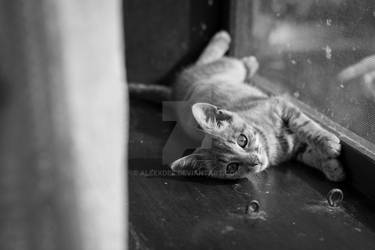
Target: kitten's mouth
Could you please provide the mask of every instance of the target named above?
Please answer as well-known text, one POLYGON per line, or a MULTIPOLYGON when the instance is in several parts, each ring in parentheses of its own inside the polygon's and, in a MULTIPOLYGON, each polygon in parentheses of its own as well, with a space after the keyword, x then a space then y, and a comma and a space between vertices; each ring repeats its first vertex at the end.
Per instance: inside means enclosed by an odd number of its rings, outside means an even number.
POLYGON ((261 163, 256 163, 258 164, 253 164, 248 167, 248 172, 253 173, 257 173, 263 171, 265 168, 263 164, 261 163))
POLYGON ((264 170, 268 167, 269 162, 267 156, 263 154, 259 154, 256 160, 249 164, 249 171, 252 172, 258 173, 264 170))

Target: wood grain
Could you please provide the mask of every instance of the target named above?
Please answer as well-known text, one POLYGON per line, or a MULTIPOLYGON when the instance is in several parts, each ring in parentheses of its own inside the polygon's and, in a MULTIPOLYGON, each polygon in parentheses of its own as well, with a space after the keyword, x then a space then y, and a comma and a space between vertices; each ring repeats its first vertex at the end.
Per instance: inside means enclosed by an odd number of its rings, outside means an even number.
POLYGON ((181 177, 172 175, 167 166, 162 164, 162 149, 174 124, 170 122, 162 122, 162 109, 134 99, 131 103, 131 123, 129 171, 129 193, 130 249, 292 249, 372 249, 375 243, 375 225, 374 206, 362 195, 346 184, 337 184, 327 181, 320 172, 297 163, 288 163, 274 167, 248 181, 222 181, 204 178, 190 177, 181 177), (335 208, 327 207, 326 194, 334 187, 342 188, 345 196, 342 206, 335 208), (245 215, 246 206, 251 199, 259 200, 264 219, 252 219, 245 215), (149 152, 144 154, 138 152, 149 152))

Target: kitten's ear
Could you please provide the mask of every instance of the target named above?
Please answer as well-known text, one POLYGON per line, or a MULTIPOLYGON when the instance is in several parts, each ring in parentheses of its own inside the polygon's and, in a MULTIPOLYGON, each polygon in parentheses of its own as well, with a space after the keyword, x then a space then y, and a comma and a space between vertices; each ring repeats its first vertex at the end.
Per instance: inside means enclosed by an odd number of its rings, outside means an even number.
POLYGON ((220 109, 213 105, 206 103, 197 103, 192 106, 192 112, 195 119, 202 129, 208 131, 219 130, 223 128, 232 122, 232 113, 228 111, 221 109, 220 109))
POLYGON ((193 153, 184 157, 181 158, 173 162, 170 167, 175 172, 182 175, 207 175, 208 166, 209 166, 211 160, 210 159, 210 154, 204 150, 200 150, 198 149, 193 153))

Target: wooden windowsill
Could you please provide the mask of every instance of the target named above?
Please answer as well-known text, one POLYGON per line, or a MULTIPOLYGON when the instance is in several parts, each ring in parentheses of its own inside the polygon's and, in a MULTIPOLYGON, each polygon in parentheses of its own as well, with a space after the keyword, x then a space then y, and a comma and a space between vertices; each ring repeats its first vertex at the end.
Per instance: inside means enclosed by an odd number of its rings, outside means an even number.
MULTIPOLYGON (((161 107, 132 99, 130 105, 129 172, 129 229, 130 249, 293 249, 332 249, 371 249, 375 243, 375 220, 373 206, 368 199, 345 183, 334 183, 329 181, 318 171, 298 163, 290 162, 270 168, 250 180, 226 181, 205 178, 172 176, 168 166, 162 163, 162 151, 176 123, 163 121, 161 107), (342 188, 345 197, 341 206, 337 208, 329 208, 325 197, 331 188, 342 188), (260 202, 262 214, 258 219, 249 218, 245 213, 246 206, 253 198, 260 202)), ((344 144, 344 158, 352 157, 344 144)))

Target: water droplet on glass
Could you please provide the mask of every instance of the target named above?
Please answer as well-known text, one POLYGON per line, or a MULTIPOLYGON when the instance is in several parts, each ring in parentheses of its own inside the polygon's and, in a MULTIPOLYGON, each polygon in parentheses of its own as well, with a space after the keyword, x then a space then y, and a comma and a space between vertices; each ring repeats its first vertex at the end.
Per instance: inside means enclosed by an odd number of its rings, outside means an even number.
POLYGON ((207 29, 207 25, 205 23, 201 23, 200 26, 203 31, 205 31, 207 29))
POLYGON ((322 49, 325 51, 325 55, 327 59, 331 59, 332 57, 332 50, 328 45, 322 49))
POLYGON ((327 199, 328 203, 331 207, 335 207, 339 206, 342 201, 344 196, 342 191, 339 189, 335 188, 335 189, 330 190, 328 194, 327 195, 327 199))
POLYGON ((234 231, 234 227, 230 226, 225 226, 225 228, 221 230, 221 233, 224 234, 229 232, 234 231))

